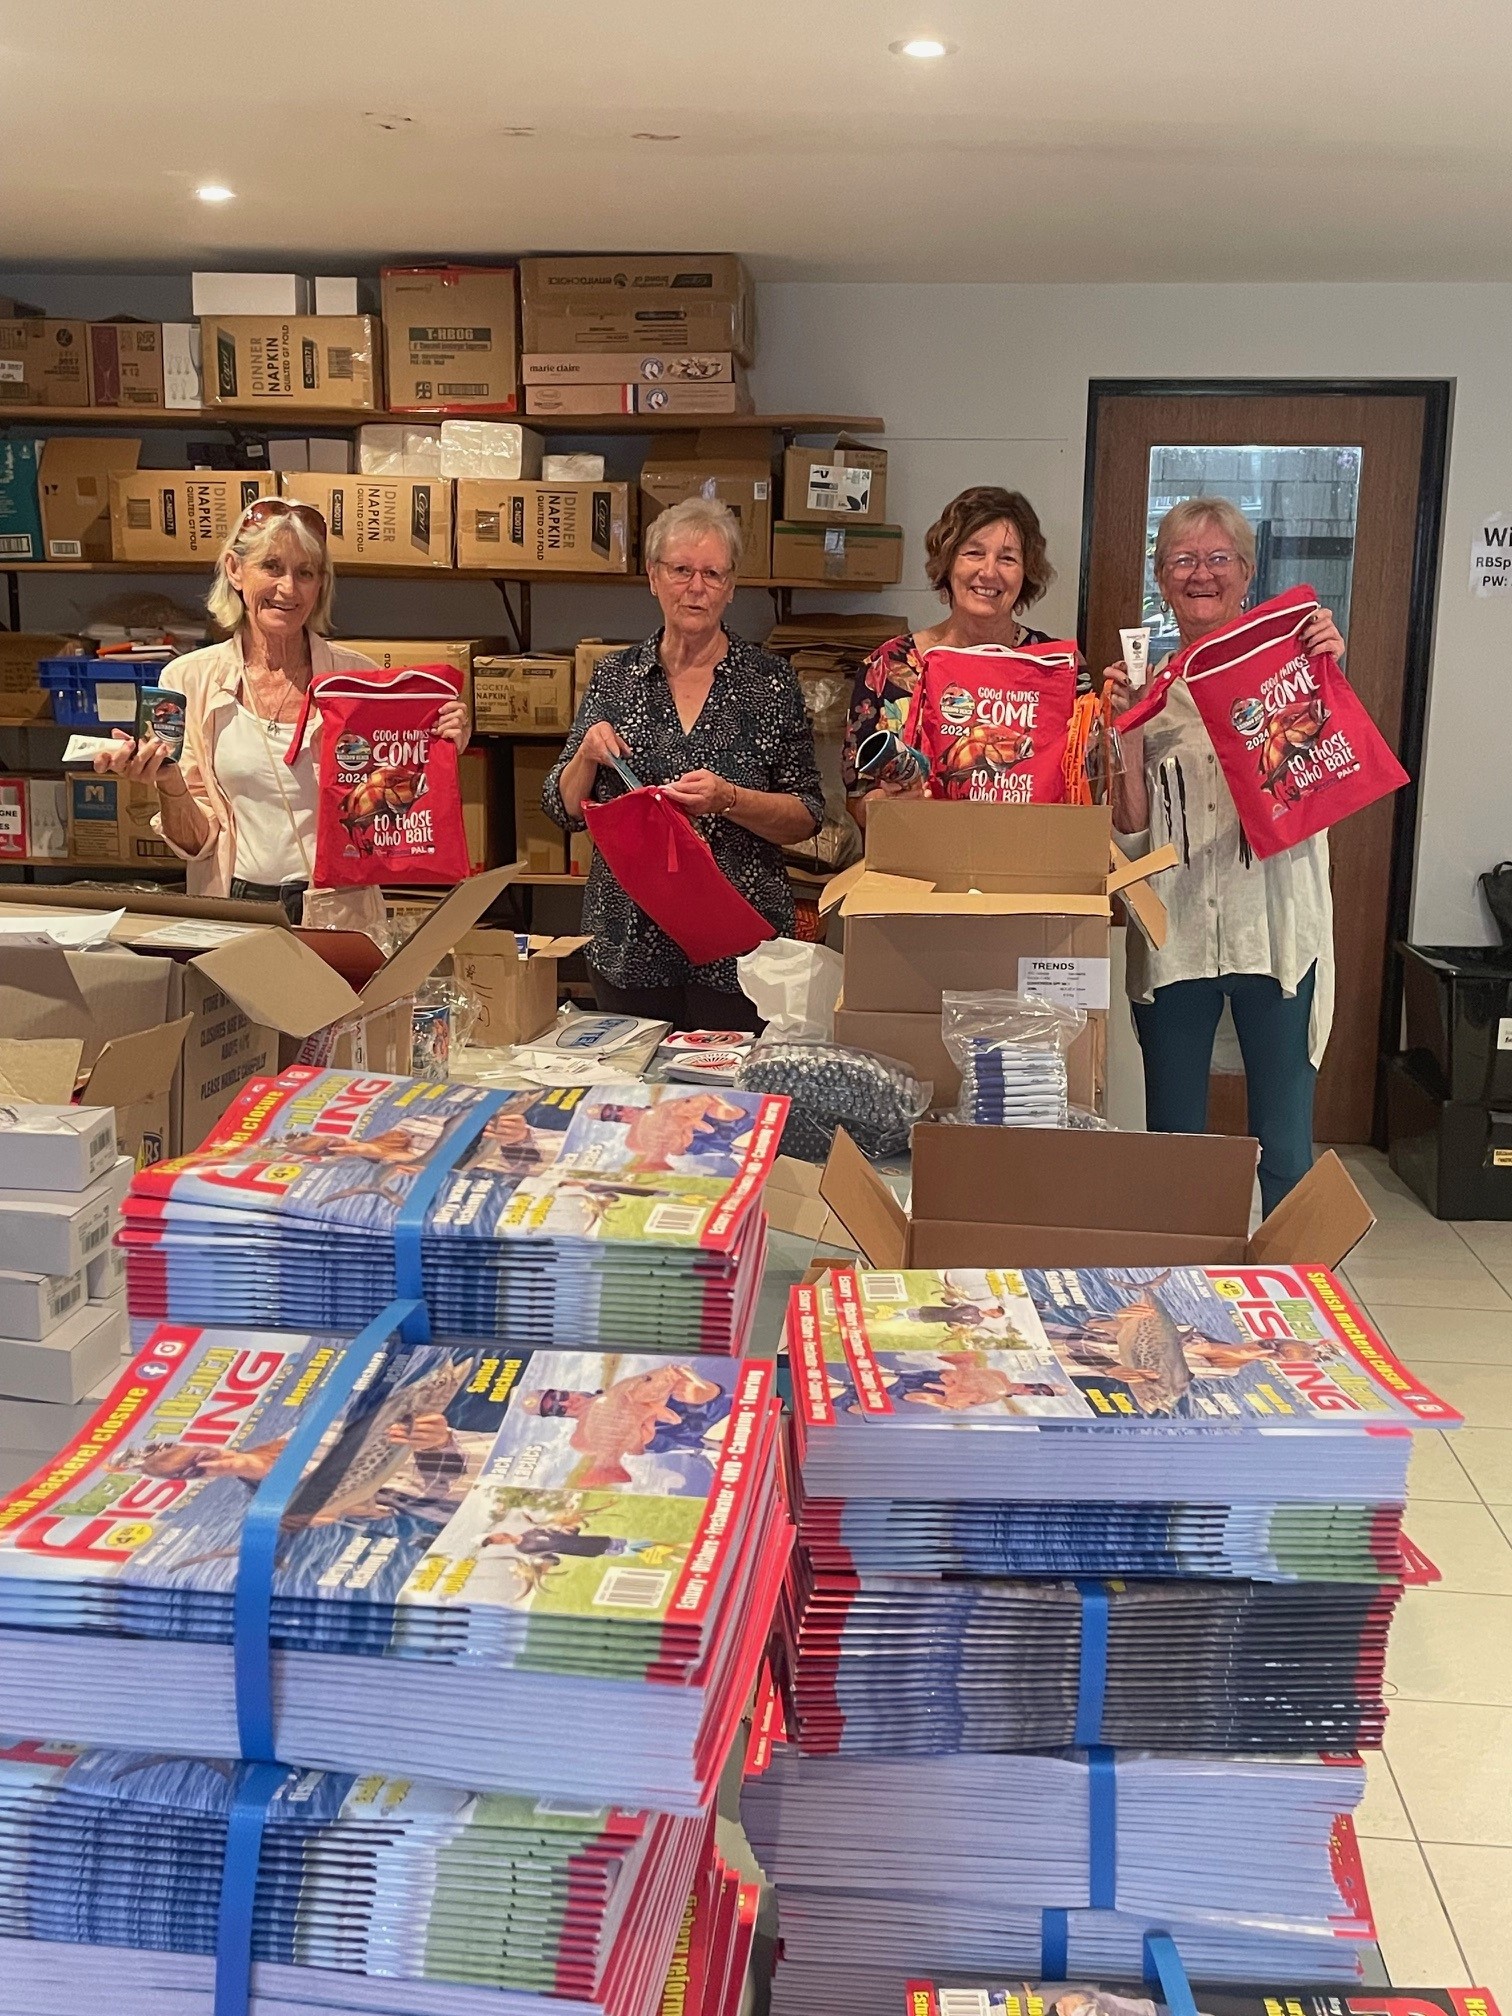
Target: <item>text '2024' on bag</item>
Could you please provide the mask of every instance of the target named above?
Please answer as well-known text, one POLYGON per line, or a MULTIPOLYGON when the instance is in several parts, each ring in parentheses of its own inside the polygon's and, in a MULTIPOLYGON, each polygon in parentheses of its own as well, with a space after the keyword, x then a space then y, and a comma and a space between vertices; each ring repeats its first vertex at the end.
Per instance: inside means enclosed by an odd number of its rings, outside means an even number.
POLYGON ((1077 650, 1071 642, 1055 642, 1014 649, 993 645, 960 649, 939 646, 924 653, 924 669, 916 685, 902 740, 929 756, 931 797, 1012 803, 1060 803, 1066 796, 1064 765, 1067 737, 1076 696, 1077 650))
POLYGON ((655 786, 640 786, 607 803, 585 802, 583 812, 593 844, 622 888, 698 967, 740 954, 777 935, 774 928, 724 875, 707 844, 686 815, 655 786))
POLYGON ((457 747, 437 731, 441 710, 460 697, 462 676, 455 667, 433 665, 336 671, 312 678, 302 717, 285 761, 292 765, 302 745, 312 700, 322 719, 315 879, 321 886, 342 887, 401 882, 450 885, 468 878, 470 866, 462 809, 457 747))
POLYGON ((1271 599, 1176 654, 1146 692, 1115 724, 1121 732, 1140 727, 1162 709, 1176 679, 1185 680, 1227 781, 1243 831, 1256 857, 1266 858, 1296 845, 1400 788, 1410 779, 1333 658, 1308 654, 1298 641, 1299 632, 1320 606, 1314 589, 1301 585, 1271 599))

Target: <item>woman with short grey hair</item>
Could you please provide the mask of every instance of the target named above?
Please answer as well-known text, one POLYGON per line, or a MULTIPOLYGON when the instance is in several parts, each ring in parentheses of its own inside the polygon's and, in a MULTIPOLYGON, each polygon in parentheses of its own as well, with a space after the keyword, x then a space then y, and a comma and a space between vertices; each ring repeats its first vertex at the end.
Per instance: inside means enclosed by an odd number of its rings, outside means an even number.
MULTIPOLYGON (((781 934, 791 933, 795 911, 780 849, 811 837, 823 821, 823 797, 810 722, 790 665, 732 634, 724 625, 742 552, 740 523, 722 502, 693 497, 664 511, 648 525, 643 544, 649 582, 664 623, 643 645, 602 659, 582 700, 566 748, 543 789, 543 808, 564 829, 582 830, 584 801, 604 802, 624 787, 614 767, 620 758, 639 782, 657 785, 697 823, 725 874, 781 934)), ((733 958, 698 968, 624 892, 601 858, 594 857, 585 893, 584 929, 593 934, 587 956, 600 1008, 670 1021, 678 1029, 755 1029, 756 1011, 740 989, 733 958)))
MULTIPOLYGON (((1156 882, 1169 918, 1165 943, 1157 948, 1129 930, 1127 980, 1144 1063, 1147 1127, 1152 1131, 1205 1132, 1211 1057, 1226 1000, 1244 1059, 1250 1131, 1261 1141, 1259 1176, 1264 1209, 1271 1211, 1311 1167, 1314 1089, 1333 1016, 1334 958, 1328 843, 1323 833, 1262 861, 1251 852, 1206 729, 1183 682, 1177 680, 1163 710, 1145 729, 1125 732, 1113 803, 1116 836, 1131 856, 1170 840, 1178 849, 1178 864, 1156 882)), ((1172 506, 1158 526, 1154 559, 1155 580, 1175 620, 1183 649, 1240 615, 1255 573, 1256 541, 1247 519, 1229 499, 1198 496, 1172 506)), ((1307 653, 1343 659, 1344 640, 1329 612, 1316 610, 1297 639, 1307 653)), ((1131 703, 1127 669, 1121 662, 1107 670, 1119 712, 1131 703)))
MULTIPOLYGON (((385 922, 382 892, 377 887, 313 891, 320 728, 318 721, 291 767, 285 760, 313 675, 333 670, 372 670, 372 660, 326 641, 335 589, 324 517, 311 505, 266 496, 246 507, 218 557, 206 606, 227 640, 177 659, 164 672, 162 682, 185 695, 185 730, 180 753, 151 732, 139 738, 116 729, 114 750, 96 757, 93 767, 154 785, 160 808, 152 823, 172 852, 186 862, 189 895, 281 902, 292 921, 371 931, 385 922)), ((468 738, 467 707, 455 701, 441 711, 440 732, 464 748, 468 738)))

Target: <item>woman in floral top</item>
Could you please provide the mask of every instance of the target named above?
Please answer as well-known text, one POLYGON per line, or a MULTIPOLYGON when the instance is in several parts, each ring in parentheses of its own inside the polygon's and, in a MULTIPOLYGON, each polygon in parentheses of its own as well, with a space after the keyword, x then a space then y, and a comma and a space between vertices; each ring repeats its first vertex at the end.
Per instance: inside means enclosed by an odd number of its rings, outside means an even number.
POLYGON ((969 647, 991 644, 1014 647, 1050 641, 1046 634, 1023 625, 1018 616, 1041 597, 1054 578, 1037 513, 1022 494, 989 485, 964 490, 945 509, 926 537, 926 570, 931 584, 949 605, 942 623, 883 643, 866 662, 856 680, 844 742, 841 767, 850 811, 863 827, 869 798, 920 793, 923 785, 867 787, 855 770, 856 748, 877 728, 900 734, 923 663, 923 653, 934 646, 969 647))

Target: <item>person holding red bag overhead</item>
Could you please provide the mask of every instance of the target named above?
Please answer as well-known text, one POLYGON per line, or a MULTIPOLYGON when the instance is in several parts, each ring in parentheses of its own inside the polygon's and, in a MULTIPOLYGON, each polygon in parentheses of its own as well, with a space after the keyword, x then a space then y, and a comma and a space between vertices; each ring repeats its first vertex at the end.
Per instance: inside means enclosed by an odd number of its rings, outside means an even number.
MULTIPOLYGON (((1261 1141, 1260 1182, 1264 1210, 1272 1210, 1312 1166, 1315 1076, 1330 1034, 1334 995, 1333 925, 1327 837, 1321 832, 1262 860, 1249 844, 1208 733, 1186 684, 1178 677, 1149 725, 1122 731, 1122 769, 1114 784, 1114 825, 1119 844, 1131 857, 1170 841, 1180 860, 1156 885, 1168 912, 1167 942, 1157 951, 1133 928, 1128 933, 1127 982, 1143 1056, 1147 1125, 1152 1131, 1205 1132, 1212 1051, 1225 1001, 1229 1002, 1244 1061, 1251 1132, 1261 1141)), ((1173 507, 1159 523, 1155 552, 1155 579, 1177 625, 1183 650, 1237 618, 1255 572, 1255 533, 1228 499, 1197 496, 1173 507)), ((1296 647, 1314 657, 1343 658, 1345 642, 1330 614, 1319 607, 1298 629, 1296 647)), ((1117 713, 1132 704, 1127 669, 1121 662, 1107 669, 1117 713)))
MULTIPOLYGON (((811 728, 796 677, 788 663, 735 636, 724 627, 742 548, 739 522, 724 504, 696 496, 660 513, 646 530, 645 557, 650 586, 663 611, 664 626, 641 646, 601 659, 582 701, 561 758, 547 779, 541 803, 550 818, 570 832, 585 827, 584 804, 606 804, 625 790, 627 773, 691 818, 723 876, 779 935, 791 934, 795 914, 781 849, 813 836, 824 819, 823 793, 811 728)), ((756 1010, 740 989, 733 956, 698 966, 621 886, 600 854, 595 853, 583 901, 584 930, 593 934, 587 957, 599 1008, 668 1021, 678 1029, 755 1030, 756 1010)))

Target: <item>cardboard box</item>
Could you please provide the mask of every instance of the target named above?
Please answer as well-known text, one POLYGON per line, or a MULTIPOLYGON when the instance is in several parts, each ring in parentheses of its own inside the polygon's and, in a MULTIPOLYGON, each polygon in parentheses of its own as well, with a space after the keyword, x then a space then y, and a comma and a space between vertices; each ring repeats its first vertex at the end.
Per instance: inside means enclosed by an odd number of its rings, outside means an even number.
POLYGON ((371 410, 381 405, 381 370, 376 317, 258 316, 203 316, 201 324, 206 407, 226 405, 371 410))
POLYGON ((69 1100, 27 1103, 0 1115, 0 1188, 30 1187, 49 1191, 86 1189, 106 1174, 117 1158, 114 1109, 95 1104, 75 1105, 69 1100))
POLYGON ((51 695, 41 686, 37 669, 40 659, 66 654, 76 641, 55 633, 31 633, 0 630, 0 722, 11 723, 52 720, 51 695))
POLYGON ((516 855, 531 873, 568 873, 566 835, 542 810, 541 797, 546 778, 560 756, 560 748, 518 741, 512 748, 516 855))
POLYGON ((25 1400, 70 1403, 83 1399, 119 1362, 130 1340, 129 1322, 124 1304, 85 1303, 41 1340, 22 1340, 0 1337, 0 1396, 25 1400))
POLYGON ((530 654, 518 656, 488 656, 476 660, 474 668, 474 721, 480 732, 534 734, 558 732, 565 735, 573 721, 573 658, 559 655, 530 654))
MULTIPOLYGON (((517 422, 478 420, 445 420, 440 427, 440 473, 448 479, 477 478, 512 481, 541 478, 545 437, 517 422)), ((601 469, 595 480, 604 480, 601 469)))
POLYGON ((855 525, 831 526, 782 520, 774 524, 772 568, 774 578, 831 583, 840 582, 879 586, 896 584, 902 577, 903 528, 895 525, 855 525))
POLYGON ((524 390, 525 411, 532 416, 630 415, 636 411, 636 387, 628 384, 583 385, 576 384, 527 385, 524 390))
POLYGON ((312 436, 304 442, 309 470, 318 473, 344 475, 352 473, 352 443, 344 437, 328 437, 312 436))
POLYGON ((925 1125, 913 1131, 911 1214, 843 1132, 837 1136, 818 1189, 867 1263, 875 1267, 1078 1267, 1263 1264, 1338 1266, 1376 1221, 1336 1155, 1329 1151, 1251 1236, 1248 1230, 1259 1143, 1240 1137, 925 1125))
POLYGON ((23 777, 0 777, 0 860, 24 860, 29 854, 29 826, 26 781, 23 777))
POLYGON ((359 427, 357 439, 357 472, 366 475, 439 477, 441 473, 441 435, 439 426, 373 423, 359 427))
POLYGON ((636 413, 641 414, 694 415, 746 414, 754 412, 754 399, 744 379, 743 371, 738 364, 732 382, 638 384, 633 387, 636 413))
POLYGON ((9 437, 0 439, 0 565, 5 561, 40 561, 45 551, 40 510, 38 466, 46 441, 9 437))
POLYGON ((110 477, 111 558, 126 561, 181 561, 200 566, 214 561, 245 508, 259 497, 276 494, 278 478, 269 472, 181 472, 162 470, 140 470, 110 477))
POLYGON ((558 1005, 558 963, 592 942, 587 936, 530 937, 528 954, 521 956, 514 932, 481 929, 467 934, 454 949, 453 964, 456 980, 477 994, 483 1006, 473 1040, 482 1045, 501 1046, 528 1041, 544 1032, 555 1019, 558 1005))
POLYGON ((310 281, 301 275, 255 272, 224 271, 191 273, 192 311, 196 317, 307 317, 311 311, 310 281))
POLYGON ((340 476, 291 471, 282 480, 282 495, 314 506, 324 515, 328 529, 328 548, 332 561, 339 567, 426 566, 449 570, 452 564, 452 485, 442 480, 399 477, 340 476))
POLYGON ((77 862, 169 863, 178 858, 150 825, 158 809, 157 793, 151 785, 112 775, 99 776, 91 772, 69 777, 69 857, 77 862))
POLYGON ((601 354, 597 353, 526 352, 520 360, 524 385, 588 385, 689 384, 734 383, 737 359, 728 351, 702 351, 688 354, 650 349, 601 354))
POLYGON ((573 831, 568 836, 568 873, 579 876, 586 876, 592 864, 594 851, 591 838, 586 831, 573 831))
POLYGON ((320 316, 355 316, 359 311, 358 299, 359 284, 356 276, 315 276, 313 283, 313 312, 320 316))
POLYGON ((449 411, 514 412, 520 410, 516 270, 512 267, 430 266, 381 270, 383 328, 386 348, 390 410, 397 412, 449 411))
POLYGON ((165 323, 161 326, 165 409, 199 409, 203 406, 202 339, 199 322, 165 323))
POLYGON ((523 341, 526 351, 621 351, 655 347, 664 350, 729 350, 749 364, 754 354, 754 293, 744 264, 732 255, 614 255, 526 258, 520 268, 523 341))
POLYGON ((86 1265, 83 1278, 89 1300, 93 1302, 106 1301, 124 1293, 126 1285, 125 1255, 113 1243, 86 1265))
POLYGON ((47 1275, 15 1271, 0 1272, 0 1337, 40 1342, 87 1300, 88 1268, 65 1275, 47 1275))
POLYGON ((613 574, 628 574, 634 530, 634 490, 626 483, 549 485, 538 482, 499 483, 466 478, 456 485, 457 559, 458 568, 613 574))
POLYGON ((100 438, 53 436, 44 443, 40 459, 38 491, 47 560, 107 560, 111 559, 110 478, 137 470, 141 441, 119 437, 100 438))
POLYGON ((67 828, 68 796, 67 780, 63 777, 28 777, 26 781, 27 823, 27 851, 33 859, 66 860, 68 851, 68 832, 67 828))
MULTIPOLYGON (((18 998, 20 1035, 0 1040, 0 1086, 6 1099, 61 1104, 73 1098, 113 1109, 115 1153, 136 1168, 161 1159, 170 1151, 171 1093, 189 1024, 183 1016, 112 1035, 100 1043, 97 1027, 85 1036, 57 1037, 35 1034, 48 1005, 47 991, 18 998), (80 1080, 80 1066, 88 1048, 91 1066, 80 1080)), ((99 980, 98 969, 88 968, 85 977, 93 990, 99 980)), ((11 975, 15 953, 0 963, 0 972, 11 975)), ((56 970, 43 969, 42 977, 56 985, 56 970)), ((127 974, 131 980, 154 980, 152 974, 127 974)), ((117 957, 112 950, 104 955, 107 966, 117 957)))
POLYGON ((163 329, 159 323, 122 321, 88 324, 90 405, 97 407, 141 407, 159 409, 164 407, 163 329))
POLYGON ((118 1198, 114 1178, 104 1177, 83 1191, 50 1193, 24 1189, 0 1189, 0 1269, 15 1271, 32 1268, 47 1274, 62 1275, 77 1272, 109 1242, 113 1231, 118 1198))
POLYGON ((663 437, 644 462, 640 478, 642 537, 660 512, 695 495, 727 504, 741 523, 743 554, 737 573, 740 580, 762 580, 771 576, 771 550, 773 475, 777 438, 746 430, 707 429, 663 437))
POLYGON ((619 642, 596 639, 583 639, 575 646, 572 702, 574 718, 600 661, 604 658, 628 649, 638 648, 638 641, 619 642))
POLYGON ((783 457, 783 520, 832 524, 836 522, 883 524, 886 520, 887 452, 842 432, 829 447, 788 446, 783 457))
POLYGON ((470 870, 474 873, 499 864, 502 850, 498 803, 496 751, 490 744, 475 742, 460 755, 459 768, 464 827, 470 870))
POLYGON ((0 405, 80 407, 89 405, 87 324, 83 321, 28 318, 0 322, 0 405))

